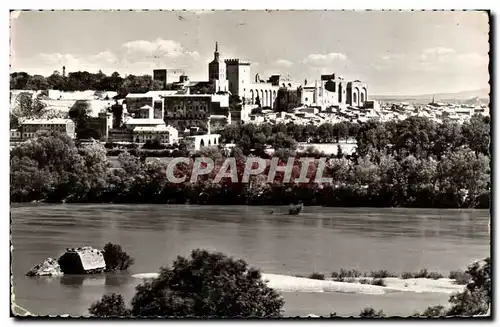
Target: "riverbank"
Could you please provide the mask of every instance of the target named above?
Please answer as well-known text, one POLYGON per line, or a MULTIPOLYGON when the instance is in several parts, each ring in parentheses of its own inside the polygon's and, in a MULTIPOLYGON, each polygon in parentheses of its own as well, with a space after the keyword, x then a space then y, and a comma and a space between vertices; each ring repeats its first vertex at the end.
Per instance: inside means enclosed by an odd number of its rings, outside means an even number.
MULTIPOLYGON (((262 279, 266 281, 268 286, 280 292, 306 292, 310 293, 325 292, 352 293, 359 294, 380 295, 392 292, 436 293, 450 294, 463 291, 465 286, 454 284, 454 280, 447 278, 443 278, 436 280, 425 278, 418 278, 406 279, 390 277, 391 278, 385 278, 386 286, 382 286, 327 280, 318 280, 307 278, 276 274, 266 274, 262 273, 262 279)), ((158 277, 158 273, 144 273, 142 274, 135 274, 131 277, 142 279, 150 279, 158 277)))

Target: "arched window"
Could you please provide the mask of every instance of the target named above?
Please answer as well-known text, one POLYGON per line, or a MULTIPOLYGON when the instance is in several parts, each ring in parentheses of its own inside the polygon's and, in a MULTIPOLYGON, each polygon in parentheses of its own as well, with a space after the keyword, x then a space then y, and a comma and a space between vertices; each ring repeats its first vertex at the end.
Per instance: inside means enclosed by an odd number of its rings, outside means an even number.
POLYGON ((210 138, 208 141, 208 146, 212 145, 211 144, 210 138))
POLYGON ((200 147, 204 147, 205 145, 204 141, 202 138, 200 142, 200 147))

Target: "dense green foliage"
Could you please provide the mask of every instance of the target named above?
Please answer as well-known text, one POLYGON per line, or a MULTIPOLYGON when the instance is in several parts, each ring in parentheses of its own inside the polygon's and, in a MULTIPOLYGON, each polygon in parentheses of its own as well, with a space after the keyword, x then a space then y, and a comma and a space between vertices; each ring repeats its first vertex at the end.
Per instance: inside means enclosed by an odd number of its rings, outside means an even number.
MULTIPOLYGON (((432 140, 433 148, 442 149, 428 152, 430 146, 421 140, 414 139, 411 135, 425 135, 424 131, 415 131, 405 139, 406 147, 399 145, 392 149, 390 145, 397 140, 378 142, 380 136, 364 139, 389 123, 376 125, 370 132, 364 124, 358 138, 358 152, 351 156, 331 156, 327 162, 322 176, 332 178, 332 183, 318 183, 314 181, 318 167, 318 162, 309 164, 307 171, 308 182, 293 183, 300 175, 302 164, 300 157, 321 157, 320 153, 309 149, 304 153, 296 153, 294 139, 287 133, 278 131, 286 125, 278 125, 270 129, 263 125, 257 127, 253 125, 231 126, 225 130, 225 137, 237 140, 239 145, 230 152, 222 149, 204 148, 191 157, 207 156, 215 161, 215 169, 211 174, 202 176, 195 181, 190 181, 193 164, 175 166, 174 172, 177 177, 186 175, 186 182, 172 185, 166 176, 167 163, 156 160, 145 160, 147 152, 165 152, 169 156, 185 156, 186 152, 180 150, 145 150, 134 148, 119 154, 119 167, 110 168, 104 147, 97 145, 79 149, 66 137, 41 135, 11 150, 11 197, 13 201, 40 201, 168 203, 279 205, 302 202, 307 205, 393 207, 488 208, 490 199, 490 156, 487 148, 470 144, 489 129, 489 122, 476 116, 471 122, 459 128, 474 136, 470 138, 463 137, 458 145, 454 143, 453 138, 439 146, 435 144, 436 137, 421 139, 432 140), (280 158, 279 165, 285 166, 289 156, 295 157, 291 183, 283 182, 283 172, 278 172, 273 182, 268 182, 269 160, 263 173, 251 177, 249 183, 241 183, 246 160, 257 154, 249 151, 251 147, 263 149, 268 142, 277 148, 274 156, 280 158), (232 182, 228 177, 218 181, 213 180, 221 168, 228 169, 223 164, 227 156, 236 158, 238 182, 232 182), (252 140, 248 135, 255 135, 252 140)), ((393 127, 401 130, 399 136, 406 127, 413 127, 404 121, 393 127)), ((157 147, 154 142, 145 147, 157 147)), ((437 129, 445 129, 445 124, 437 129)))
POLYGON ((151 281, 144 282, 136 288, 136 293, 131 302, 131 310, 126 309, 121 296, 114 294, 105 296, 98 302, 93 304, 89 310, 93 316, 111 316, 121 313, 125 316, 129 314, 136 317, 191 317, 280 317, 284 301, 275 291, 268 287, 262 279, 259 271, 248 267, 247 263, 242 260, 236 260, 219 253, 211 253, 204 250, 193 250, 190 258, 178 257, 171 268, 161 268, 159 276, 151 281))

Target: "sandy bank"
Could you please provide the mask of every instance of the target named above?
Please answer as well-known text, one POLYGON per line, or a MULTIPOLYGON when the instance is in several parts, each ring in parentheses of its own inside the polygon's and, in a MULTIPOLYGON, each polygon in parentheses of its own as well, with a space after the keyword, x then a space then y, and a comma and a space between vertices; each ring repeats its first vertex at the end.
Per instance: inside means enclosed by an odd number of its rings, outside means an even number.
MULTIPOLYGON (((455 285, 451 279, 443 278, 438 280, 426 279, 422 278, 414 279, 386 278, 385 281, 387 286, 380 286, 365 284, 341 282, 326 280, 317 280, 306 278, 275 274, 262 274, 262 278, 267 281, 268 286, 280 292, 330 292, 349 293, 377 295, 392 292, 440 293, 450 294, 452 293, 462 291, 464 287, 463 285, 455 285)), ((147 279, 158 277, 158 273, 144 273, 132 275, 136 278, 147 279)))
POLYGON ((454 280, 447 278, 442 278, 437 280, 425 278, 413 278, 409 279, 393 278, 385 278, 386 289, 392 291, 401 291, 421 293, 443 293, 450 294, 463 291, 465 285, 460 285, 454 284, 454 280))

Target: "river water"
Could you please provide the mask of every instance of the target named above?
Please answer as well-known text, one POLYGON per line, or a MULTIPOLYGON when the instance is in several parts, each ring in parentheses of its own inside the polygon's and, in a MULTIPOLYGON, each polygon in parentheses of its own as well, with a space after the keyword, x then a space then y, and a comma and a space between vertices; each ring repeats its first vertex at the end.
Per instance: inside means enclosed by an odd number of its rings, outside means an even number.
MULTIPOLYGON (((86 277, 32 278, 24 276, 27 271, 47 257, 57 258, 69 247, 91 246, 102 248, 106 242, 119 243, 135 260, 129 274, 157 272, 160 266, 170 265, 177 255, 187 256, 192 249, 199 248, 218 251, 243 260, 267 273, 294 275, 308 275, 314 271, 328 275, 343 268, 354 268, 364 272, 383 269, 398 273, 418 271, 423 268, 447 275, 452 270, 464 269, 472 261, 489 256, 489 210, 396 209, 305 207, 300 216, 288 216, 286 207, 210 206, 177 205, 25 205, 13 204, 11 208, 12 273, 16 303, 33 313, 47 315, 70 314, 74 316, 86 315, 88 307, 106 293, 119 292, 129 301, 139 280, 122 273, 86 277)), ((384 310, 389 315, 409 315, 430 305, 446 304, 449 294, 411 293, 402 292, 379 295, 328 293, 284 293, 286 316, 293 316, 310 314, 326 315, 333 311, 340 315, 356 315, 366 306, 384 310)))

